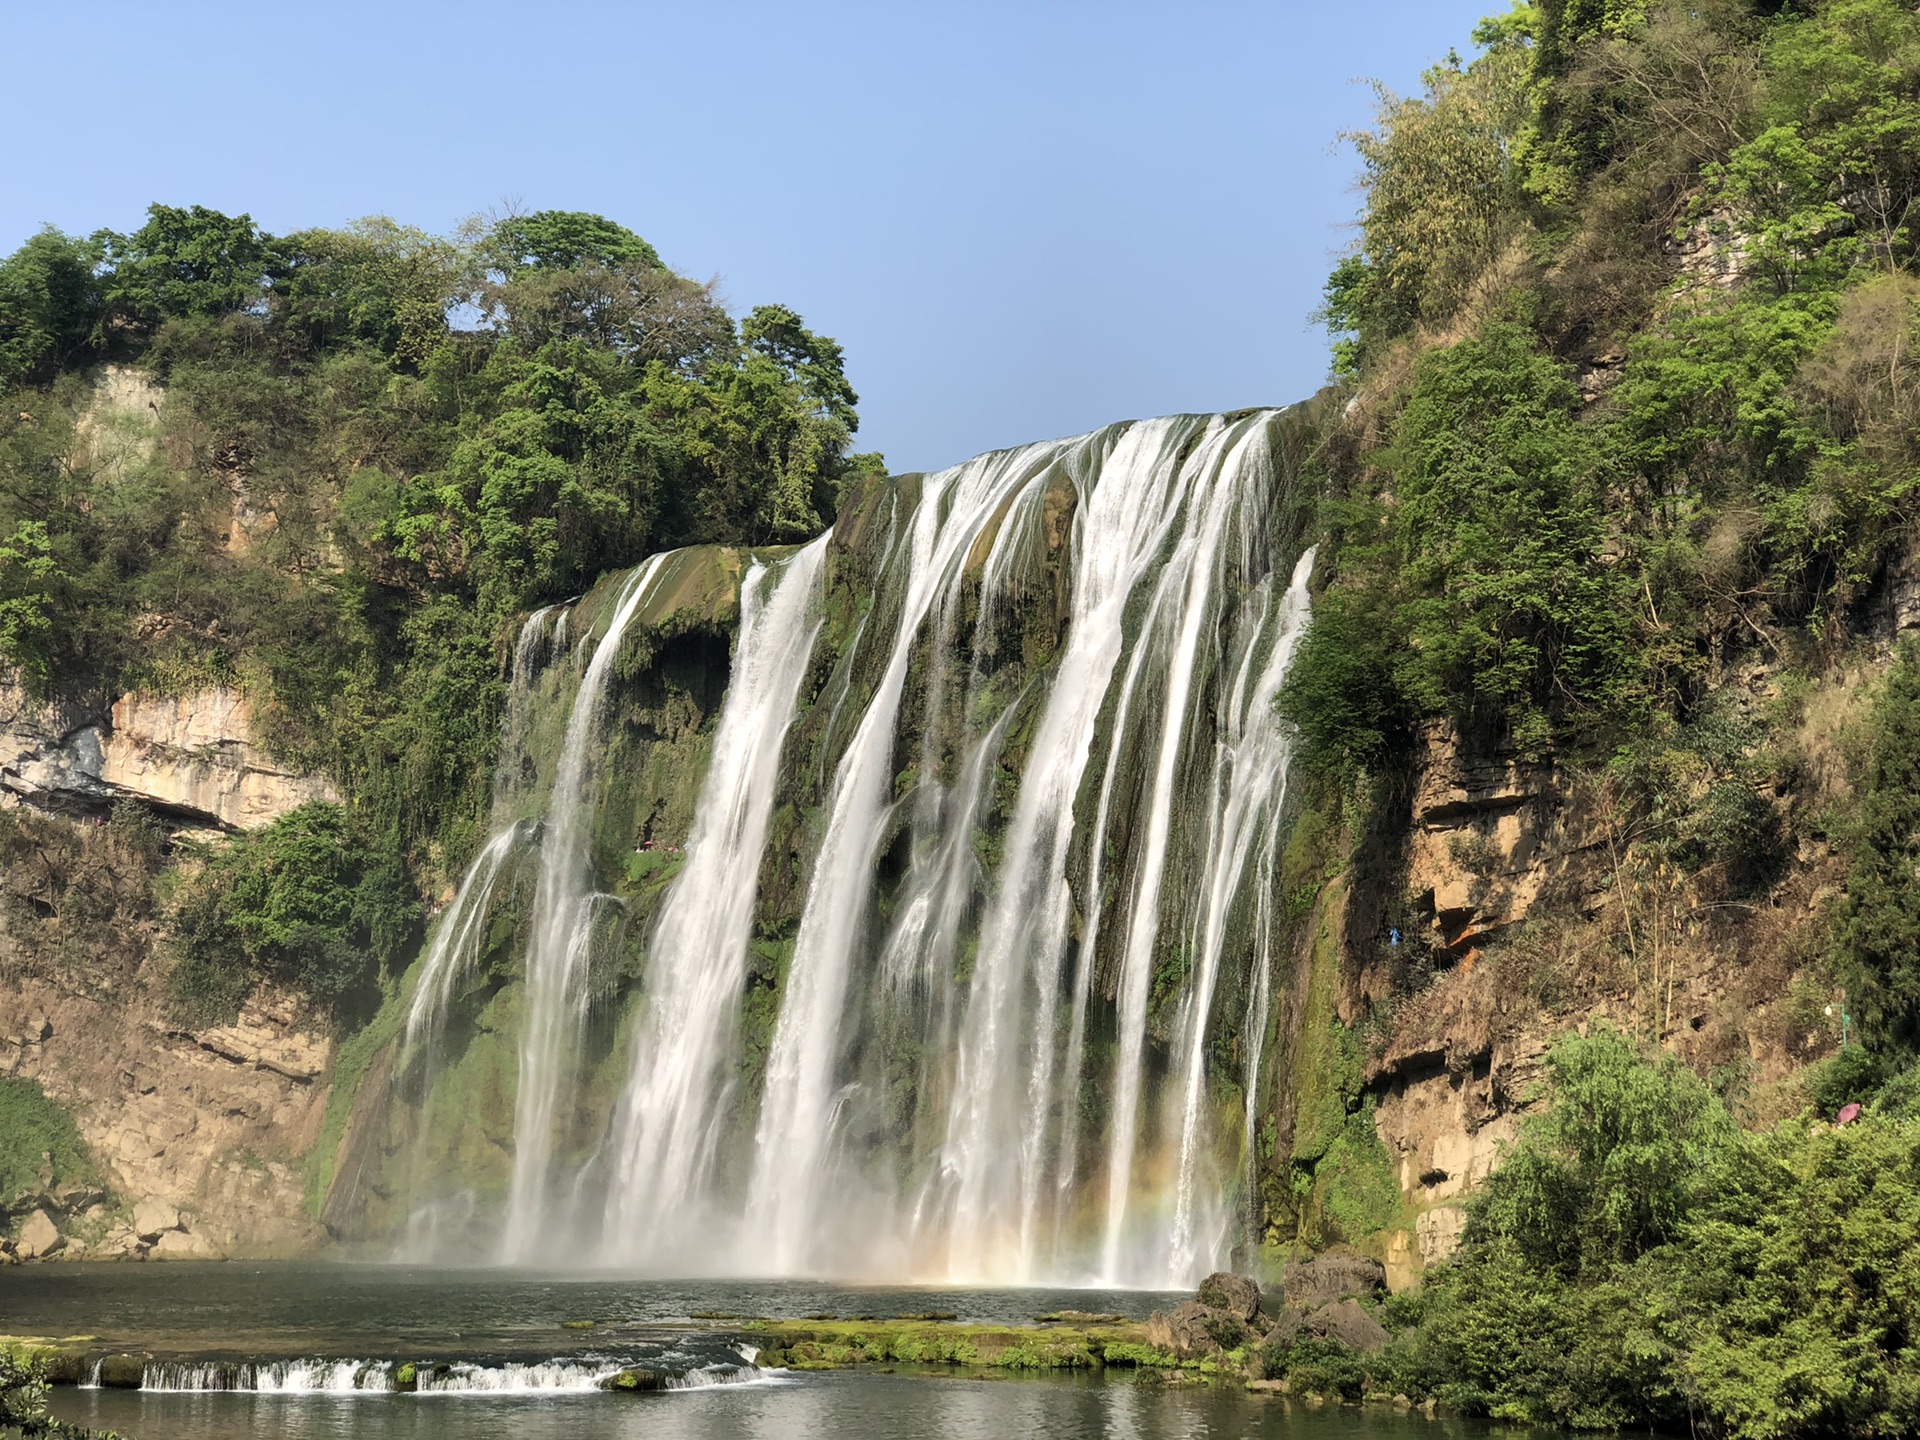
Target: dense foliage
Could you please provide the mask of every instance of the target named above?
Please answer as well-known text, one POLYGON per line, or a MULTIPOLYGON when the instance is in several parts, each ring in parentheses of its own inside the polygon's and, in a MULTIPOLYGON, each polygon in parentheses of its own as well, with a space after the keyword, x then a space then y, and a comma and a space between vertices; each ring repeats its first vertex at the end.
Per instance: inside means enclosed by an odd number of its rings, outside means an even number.
POLYGON ((1472 1202, 1469 1228, 1457 1256, 1431 1273, 1420 1295, 1395 1299, 1382 1317, 1400 1331, 1385 1352, 1362 1357, 1331 1341, 1281 1344, 1265 1356, 1270 1373, 1290 1375, 1297 1387, 1357 1395, 1371 1390, 1437 1396, 1472 1414, 1523 1422, 1589 1428, 1701 1429, 1756 1440, 1798 1435, 1900 1436, 1920 1422, 1920 1372, 1914 1364, 1915 1318, 1920 1312, 1920 1123, 1910 1110, 1912 1078, 1852 1096, 1870 1102, 1860 1119, 1844 1127, 1797 1119, 1762 1134, 1739 1130, 1716 1095, 1672 1059, 1647 1057, 1621 1035, 1602 1029, 1562 1041, 1548 1056, 1548 1103, 1526 1123, 1506 1162, 1472 1202))
POLYGON ((1503 726, 1535 753, 1551 743, 1604 750, 1699 703, 1715 658, 1774 629, 1818 640, 1864 596, 1913 521, 1915 276, 1907 210, 1920 195, 1920 16, 1892 0, 1834 0, 1807 6, 1575 4, 1559 0, 1482 24, 1480 57, 1431 72, 1424 97, 1383 100, 1378 127, 1355 137, 1368 170, 1358 251, 1334 271, 1326 311, 1360 398, 1340 473, 1322 631, 1309 639, 1287 701, 1323 770, 1373 767, 1420 716, 1503 726), (1370 681, 1357 696, 1341 678, 1359 671, 1370 681))
MULTIPOLYGON (((381 218, 278 237, 208 208, 154 205, 139 228, 78 238, 47 229, 0 264, 0 661, 35 694, 96 697, 134 686, 177 693, 220 682, 248 692, 260 740, 293 763, 332 775, 348 802, 331 825, 345 854, 380 856, 377 873, 438 882, 473 847, 484 810, 511 618, 663 548, 693 542, 767 543, 807 539, 830 521, 844 477, 878 460, 846 453, 858 421, 839 346, 780 305, 761 305, 736 323, 713 287, 670 270, 643 238, 601 216, 553 211, 509 217, 444 239, 381 218)), ((291 832, 209 865, 205 893, 187 896, 176 929, 192 936, 186 990, 205 999, 209 966, 227 966, 226 997, 254 971, 307 980, 332 999, 374 979, 388 957, 382 933, 339 923, 337 896, 311 915, 244 881, 291 832), (362 957, 353 979, 343 945, 362 957)), ((329 881, 357 894, 366 881, 358 867, 329 881)))
POLYGON ((115 1434, 72 1425, 48 1416, 46 1401, 47 1382, 42 1364, 27 1347, 8 1342, 0 1344, 0 1436, 19 1437, 23 1440, 117 1440, 115 1434))
POLYGON ((1857 787, 1858 804, 1849 824, 1854 858, 1839 919, 1839 958, 1856 1011, 1880 1050, 1905 1059, 1920 1053, 1920 854, 1920 647, 1909 646, 1890 672, 1874 708, 1868 737, 1869 757, 1857 787))
MULTIPOLYGON (((1316 617, 1282 695, 1312 774, 1345 794, 1398 769, 1427 723, 1608 778, 1619 816, 1618 879, 1649 875, 1669 889, 1710 868, 1720 899, 1760 895, 1779 873, 1787 837, 1772 794, 1792 787, 1791 760, 1763 746, 1764 717, 1724 703, 1727 667, 1751 657, 1782 673, 1821 674, 1868 624, 1920 522, 1920 284, 1910 212, 1920 200, 1920 14, 1895 0, 1798 3, 1542 0, 1481 24, 1476 58, 1436 67, 1417 98, 1382 97, 1377 126, 1356 136, 1368 193, 1355 250, 1332 274, 1325 310, 1355 402, 1331 443, 1316 617)), ((1920 1033, 1920 983, 1909 973, 1916 826, 1901 745, 1910 676, 1891 679, 1862 786, 1872 799, 1857 825, 1835 816, 1814 829, 1859 854, 1833 953, 1874 1047, 1911 1051, 1920 1033)))
POLYGON ((235 1012, 259 980, 271 980, 297 989, 332 1007, 350 1011, 378 998, 365 988, 395 974, 418 936, 421 909, 397 852, 367 849, 341 806, 314 802, 294 810, 263 829, 241 836, 212 853, 176 908, 172 932, 180 953, 171 982, 189 1018, 211 1021, 235 1012))

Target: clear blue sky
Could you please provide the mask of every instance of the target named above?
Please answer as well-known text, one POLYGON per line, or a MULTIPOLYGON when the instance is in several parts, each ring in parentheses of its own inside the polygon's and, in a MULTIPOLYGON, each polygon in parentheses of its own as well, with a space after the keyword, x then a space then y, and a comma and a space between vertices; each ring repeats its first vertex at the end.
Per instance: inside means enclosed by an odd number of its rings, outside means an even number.
POLYGON ((986 448, 1086 430, 1115 418, 1296 400, 1324 379, 1326 344, 1307 318, 1355 208, 1353 157, 1335 137, 1369 115, 1368 76, 1403 91, 1502 0, 1275 0, 1271 3, 919 3, 571 3, 77 4, 0 0, 0 52, 8 56, 6 167, 0 178, 0 246, 8 251, 47 221, 74 232, 135 227, 150 200, 244 211, 276 233, 376 213, 439 231, 497 203, 597 211, 637 229, 679 270, 718 278, 735 311, 778 299, 845 344, 864 419, 858 447, 883 449, 894 470, 943 466, 986 448))

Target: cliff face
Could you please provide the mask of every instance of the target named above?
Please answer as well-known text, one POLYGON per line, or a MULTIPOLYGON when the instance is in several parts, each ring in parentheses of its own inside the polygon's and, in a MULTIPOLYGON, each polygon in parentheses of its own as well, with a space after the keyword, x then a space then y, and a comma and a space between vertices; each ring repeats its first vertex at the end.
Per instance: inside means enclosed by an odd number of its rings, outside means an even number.
POLYGON ((314 1248, 323 1234, 304 1208, 305 1165, 324 1116, 334 1048, 330 1038, 302 1023, 300 1007, 287 997, 256 996, 235 1025, 193 1033, 170 1024, 158 987, 137 981, 109 994, 78 994, 54 981, 20 978, 0 988, 0 1009, 11 1033, 0 1038, 0 1073, 33 1081, 70 1112, 107 1180, 107 1204, 91 1193, 33 1195, 11 1207, 23 1217, 40 1208, 57 1217, 67 1259, 110 1257, 196 1258, 295 1254, 314 1248))
POLYGON ((55 1221, 58 1254, 187 1257, 294 1253, 311 1248, 323 1234, 304 1208, 306 1169, 326 1107, 335 1044, 293 995, 256 994, 234 1025, 195 1031, 171 1020, 154 895, 164 864, 156 845, 166 827, 216 834, 259 826, 310 800, 338 798, 329 782, 275 765, 252 740, 246 697, 221 688, 180 697, 128 694, 99 709, 34 704, 12 688, 0 693, 0 782, 13 826, 0 918, 0 1075, 31 1081, 70 1114, 101 1171, 103 1186, 62 1189, 50 1183, 9 1205, 8 1226, 18 1230, 37 1210, 55 1221), (129 838, 120 805, 160 823, 129 838))
POLYGON ((321 777, 295 774, 272 761, 252 740, 252 713, 245 695, 220 687, 178 697, 126 693, 104 709, 33 703, 14 686, 0 687, 0 788, 38 808, 80 815, 104 815, 117 801, 131 800, 179 824, 233 830, 257 827, 310 800, 339 800, 335 787, 321 777))
MULTIPOLYGON (((1601 1023, 1661 1046, 1719 1085, 1746 1120, 1766 1122, 1802 1108, 1802 1072, 1838 1049, 1841 994, 1820 958, 1847 867, 1833 842, 1804 832, 1850 802, 1843 757, 1867 693, 1909 624, 1909 559, 1893 568, 1858 640, 1859 662, 1820 681, 1788 707, 1782 698, 1798 681, 1778 662, 1728 667, 1714 695, 1727 714, 1750 725, 1746 755, 1777 752, 1788 760, 1756 790, 1766 822, 1777 823, 1783 847, 1763 882, 1740 886, 1721 864, 1691 870, 1649 861, 1639 848, 1648 827, 1607 771, 1522 760, 1508 748, 1436 723, 1422 730, 1395 812, 1357 852, 1349 880, 1322 891, 1318 913, 1336 932, 1316 961, 1337 976, 1338 999, 1316 1020, 1309 1007, 1282 1042, 1311 1049, 1314 1022, 1352 1026, 1362 1053, 1349 1103, 1370 1117, 1398 1196, 1372 1227, 1315 1231, 1285 1206, 1270 1207, 1270 1239, 1344 1240, 1382 1258, 1396 1287, 1452 1252, 1466 1222, 1461 1200, 1492 1171, 1538 1094, 1546 1050, 1558 1036, 1601 1023)), ((1274 1103, 1284 1123, 1297 1100, 1284 1094, 1274 1103)))

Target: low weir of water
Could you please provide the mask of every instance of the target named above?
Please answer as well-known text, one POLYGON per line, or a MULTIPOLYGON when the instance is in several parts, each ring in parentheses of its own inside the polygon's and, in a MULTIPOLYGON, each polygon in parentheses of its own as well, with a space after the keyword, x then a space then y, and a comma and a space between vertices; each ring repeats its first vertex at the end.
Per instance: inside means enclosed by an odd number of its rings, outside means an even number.
POLYGON ((397 1048, 387 1149, 406 1197, 408 1253, 596 1266, 658 1274, 812 1275, 965 1284, 1189 1285, 1246 1241, 1255 1106, 1274 1007, 1275 873, 1286 830, 1288 743, 1275 700, 1309 615, 1297 469, 1311 435, 1297 411, 1134 422, 870 486, 845 502, 835 530, 800 550, 659 555, 572 606, 530 616, 516 648, 493 835, 475 856, 414 971, 397 1048), (510 1112, 510 1135, 464 1133, 510 1112))

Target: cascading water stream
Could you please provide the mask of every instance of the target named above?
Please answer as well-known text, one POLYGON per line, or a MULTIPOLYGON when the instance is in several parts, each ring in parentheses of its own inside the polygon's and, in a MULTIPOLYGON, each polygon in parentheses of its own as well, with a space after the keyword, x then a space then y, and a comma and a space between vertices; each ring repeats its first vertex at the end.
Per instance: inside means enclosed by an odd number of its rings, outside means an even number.
POLYGON ((455 988, 477 957, 485 931, 497 882, 535 829, 530 822, 521 821, 493 834, 464 874, 454 898, 444 912, 423 957, 404 1026, 400 1058, 402 1070, 415 1054, 431 1054, 455 988))
POLYGON ((720 715, 684 866, 673 882, 650 941, 642 1020, 636 1031, 627 1086, 615 1123, 615 1153, 603 1248, 610 1258, 641 1264, 683 1255, 701 1228, 711 1229, 710 1169, 715 1149, 712 1130, 751 938, 756 880, 767 835, 783 746, 818 629, 818 590, 828 538, 824 535, 775 570, 756 563, 742 582, 740 627, 730 685, 720 715))
POLYGON ((1263 427, 1216 424, 1198 446, 1189 467, 1193 477, 1185 527, 1161 579, 1161 594, 1173 603, 1155 609, 1171 620, 1171 648, 1164 682, 1161 739, 1156 758, 1140 862, 1129 908, 1119 991, 1120 1046, 1115 1068, 1113 1113, 1107 1162, 1108 1193, 1102 1268, 1109 1284, 1147 1279, 1122 1263, 1140 1113, 1148 1005, 1162 920, 1161 899, 1179 768, 1203 637, 1218 600, 1219 580, 1215 570, 1229 524, 1242 498, 1237 483, 1251 470, 1269 465, 1263 427))
POLYGON ((534 1258, 547 1234, 553 1128, 564 1090, 570 1089, 572 1042, 584 1013, 586 963, 592 939, 593 898, 588 889, 595 742, 606 687, 626 628, 650 593, 667 555, 652 556, 632 573, 617 597, 614 612, 582 678, 568 721, 543 836, 531 942, 526 961, 526 992, 514 1120, 514 1155, 501 1255, 509 1263, 534 1258))
MULTIPOLYGON (((1251 857, 1265 846, 1285 801, 1290 756, 1289 737, 1279 717, 1278 694, 1310 614, 1308 588, 1315 553, 1310 548, 1297 563, 1289 586, 1275 608, 1269 582, 1260 598, 1261 619, 1251 630, 1232 686, 1216 760, 1215 802, 1206 830, 1205 852, 1211 862, 1187 1008, 1182 1060, 1185 1073, 1174 1215, 1167 1272, 1175 1280, 1212 1265, 1197 1265, 1196 1179, 1203 1139, 1201 1130, 1206 1091, 1206 1036, 1229 926, 1251 857), (1270 648, 1250 685, 1263 639, 1270 648), (1277 608, 1269 634, 1269 611, 1277 608)), ((1270 868, 1255 881, 1263 895, 1271 885, 1270 868)))
POLYGON ((810 1243, 821 1192, 836 1085, 834 1075, 847 982, 868 900, 900 700, 916 635, 939 596, 947 595, 986 522, 1030 479, 1057 457, 1059 445, 1042 445, 980 457, 950 471, 926 477, 904 552, 903 596, 889 659, 835 775, 827 826, 815 864, 767 1066, 748 1207, 747 1227, 763 1237, 772 1273, 800 1273, 811 1263, 810 1243))
POLYGON ((1134 585, 1158 553, 1180 501, 1177 458, 1182 426, 1167 419, 1133 426, 1106 457, 1076 512, 1068 640, 1033 741, 1004 850, 998 889, 984 925, 961 1037, 942 1168, 953 1193, 947 1224, 949 1278, 1025 1279, 1033 1273, 1035 1216, 1053 1091, 1054 1014, 1071 901, 1065 867, 1074 827, 1073 808, 1111 676, 1122 650, 1124 609, 1134 585))

